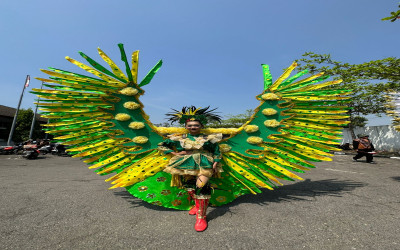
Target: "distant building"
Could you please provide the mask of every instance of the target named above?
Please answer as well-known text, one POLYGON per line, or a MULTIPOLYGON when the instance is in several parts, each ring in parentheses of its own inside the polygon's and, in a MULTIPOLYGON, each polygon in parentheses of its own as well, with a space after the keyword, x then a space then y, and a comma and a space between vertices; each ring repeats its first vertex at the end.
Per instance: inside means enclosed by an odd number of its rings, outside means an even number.
MULTIPOLYGON (((2 105, 0 105, 0 145, 6 145, 8 140, 8 138, 11 128, 15 113, 16 113, 16 109, 2 105)), ((47 118, 41 117, 41 116, 37 114, 36 117, 36 122, 40 123, 41 124, 46 124, 47 122, 47 118)))

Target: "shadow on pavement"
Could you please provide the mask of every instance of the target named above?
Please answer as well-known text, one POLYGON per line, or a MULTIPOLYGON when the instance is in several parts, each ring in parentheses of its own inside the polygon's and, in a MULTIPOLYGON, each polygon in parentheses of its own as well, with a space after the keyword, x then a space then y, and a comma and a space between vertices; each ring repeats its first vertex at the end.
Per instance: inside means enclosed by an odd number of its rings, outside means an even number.
MULTIPOLYGON (((133 196, 127 191, 126 190, 124 191, 118 191, 114 192, 114 194, 121 197, 125 199, 133 205, 133 207, 137 207, 141 206, 151 209, 159 211, 173 211, 176 209, 166 208, 164 207, 151 204, 133 196)), ((181 210, 177 210, 175 211, 179 211, 181 210)))
POLYGON ((396 181, 400 181, 400 176, 394 176, 396 177, 391 177, 392 179, 396 181))
POLYGON ((260 194, 254 195, 245 195, 238 198, 231 203, 214 210, 208 215, 208 219, 211 220, 223 215, 228 212, 231 213, 230 208, 242 203, 249 203, 261 205, 268 205, 268 203, 277 202, 284 202, 304 200, 310 201, 310 198, 327 195, 341 197, 341 193, 348 192, 360 187, 366 186, 368 184, 347 180, 339 180, 331 179, 316 181, 311 181, 310 179, 306 179, 305 181, 283 186, 271 191, 267 190, 260 194))
MULTIPOLYGON (((339 180, 331 179, 316 181, 311 181, 310 179, 306 179, 305 181, 283 186, 271 191, 267 190, 263 190, 263 193, 255 195, 248 194, 240 197, 230 203, 212 210, 208 215, 208 219, 211 220, 223 215, 228 212, 231 213, 230 208, 242 203, 249 203, 263 205, 267 205, 272 202, 286 202, 300 200, 311 200, 308 198, 314 198, 320 196, 327 195, 341 197, 341 193, 348 192, 360 187, 366 186, 368 184, 347 180, 339 180)), ((141 206, 159 211, 171 211, 172 209, 153 205, 134 197, 128 191, 119 191, 114 194, 128 200, 134 207, 141 206)), ((392 177, 398 179, 400 182, 400 177, 392 177)))

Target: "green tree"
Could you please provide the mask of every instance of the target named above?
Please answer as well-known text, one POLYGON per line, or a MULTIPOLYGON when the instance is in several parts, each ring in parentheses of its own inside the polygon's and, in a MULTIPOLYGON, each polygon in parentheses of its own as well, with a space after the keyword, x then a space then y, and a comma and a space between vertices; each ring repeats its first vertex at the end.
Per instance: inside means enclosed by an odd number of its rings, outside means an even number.
MULTIPOLYGON (((20 142, 28 140, 31 127, 32 120, 34 113, 31 108, 27 109, 20 109, 18 114, 15 131, 14 131, 12 140, 15 142, 20 142)), ((34 127, 33 135, 32 135, 34 140, 38 138, 44 138, 45 135, 43 130, 41 126, 37 120, 34 127)))
POLYGON ((233 115, 232 114, 226 115, 227 119, 224 119, 220 122, 222 123, 215 122, 208 124, 207 127, 214 128, 237 128, 241 126, 250 119, 250 118, 254 111, 250 109, 251 110, 246 110, 245 113, 241 114, 233 115))
POLYGON ((399 6, 399 10, 398 10, 395 12, 391 12, 391 16, 380 19, 384 21, 386 20, 390 20, 392 22, 397 21, 395 20, 400 19, 400 6, 399 4, 398 8, 399 6))
POLYGON ((312 73, 325 72, 325 74, 330 75, 335 79, 343 79, 342 83, 329 87, 332 89, 351 89, 354 91, 351 96, 352 97, 348 105, 352 108, 349 112, 351 123, 348 125, 354 137, 353 127, 357 126, 363 126, 367 120, 363 115, 374 114, 379 115, 385 113, 386 109, 385 105, 386 103, 385 93, 392 89, 395 90, 400 90, 400 59, 393 57, 383 58, 385 59, 371 61, 360 64, 353 64, 345 63, 333 60, 329 54, 317 54, 313 52, 304 53, 302 58, 296 61, 301 65, 296 70, 301 71, 307 69, 312 73))
POLYGON ((154 124, 154 126, 159 127, 171 127, 171 123, 167 122, 164 122, 160 123, 154 124))

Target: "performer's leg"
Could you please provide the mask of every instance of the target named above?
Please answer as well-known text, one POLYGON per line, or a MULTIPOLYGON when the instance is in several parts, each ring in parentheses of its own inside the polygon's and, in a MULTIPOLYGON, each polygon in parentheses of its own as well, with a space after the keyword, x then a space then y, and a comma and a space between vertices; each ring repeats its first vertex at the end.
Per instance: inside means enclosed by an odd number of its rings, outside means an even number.
POLYGON ((201 188, 206 185, 209 179, 209 178, 203 175, 201 175, 197 177, 196 186, 199 188, 201 188))
POLYGON ((208 225, 206 218, 206 211, 209 203, 209 199, 196 199, 196 200, 199 204, 199 209, 196 215, 196 222, 194 227, 196 231, 200 232, 206 230, 208 225))
MULTIPOLYGON (((183 185, 188 193, 188 201, 190 205, 193 202, 191 201, 196 201, 195 199, 195 198, 196 178, 193 176, 182 176, 182 179, 183 185)), ((189 211, 189 215, 195 215, 198 209, 198 206, 197 201, 196 204, 192 206, 192 207, 189 211)))
POLYGON ((196 215, 196 214, 199 209, 200 204, 198 199, 194 198, 193 198, 195 202, 195 205, 193 206, 192 207, 189 211, 189 215, 196 215))
POLYGON ((209 178, 205 176, 202 175, 197 178, 196 186, 196 193, 195 197, 196 201, 196 204, 198 204, 198 210, 196 214, 196 222, 195 227, 194 225, 195 230, 200 232, 205 230, 207 228, 208 224, 206 220, 206 212, 209 202, 209 200, 211 196, 211 188, 208 182, 209 178))
POLYGON ((187 191, 194 191, 196 187, 196 178, 194 176, 186 175, 187 176, 182 176, 182 180, 183 186, 187 191))
POLYGON ((196 184, 195 198, 205 199, 205 198, 209 199, 211 196, 211 187, 209 183, 208 182, 209 177, 204 177, 208 179, 207 180, 206 182, 204 178, 202 182, 201 180, 199 183, 199 177, 196 184))

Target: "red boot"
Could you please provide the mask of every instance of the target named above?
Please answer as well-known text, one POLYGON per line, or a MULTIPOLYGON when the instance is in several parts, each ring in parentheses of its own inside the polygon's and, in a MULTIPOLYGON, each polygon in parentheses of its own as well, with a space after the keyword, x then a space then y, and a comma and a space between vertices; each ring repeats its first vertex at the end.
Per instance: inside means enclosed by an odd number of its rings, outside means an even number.
POLYGON ((196 215, 196 214, 199 209, 199 203, 198 199, 195 199, 195 206, 192 207, 189 211, 189 215, 196 215))
POLYGON ((195 190, 193 189, 189 189, 189 188, 187 189, 188 195, 188 201, 190 205, 192 200, 196 201, 195 202, 195 206, 192 207, 189 211, 189 215, 195 215, 198 209, 198 203, 196 199, 194 198, 195 196, 195 190))
POLYGON ((206 211, 208 206, 209 200, 210 199, 197 199, 196 197, 196 203, 200 204, 199 205, 199 208, 196 214, 196 222, 194 227, 196 231, 200 232, 206 230, 208 225, 206 219, 206 211))

